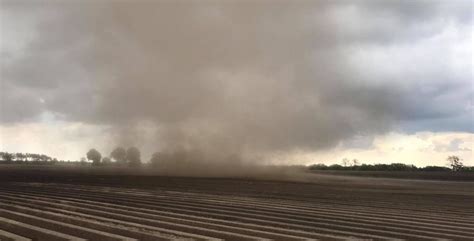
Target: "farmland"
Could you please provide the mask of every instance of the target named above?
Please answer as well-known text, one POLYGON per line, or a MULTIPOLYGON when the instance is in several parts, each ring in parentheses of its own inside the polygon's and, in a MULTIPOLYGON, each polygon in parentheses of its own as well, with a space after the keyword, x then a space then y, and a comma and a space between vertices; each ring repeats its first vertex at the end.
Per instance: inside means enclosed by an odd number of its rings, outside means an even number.
POLYGON ((122 173, 115 175, 109 173, 37 168, 0 168, 0 240, 226 240, 474 240, 474 186, 472 182, 434 181, 360 177, 347 177, 317 174, 308 174, 305 180, 260 180, 256 178, 199 178, 150 175, 138 175, 134 173, 122 173))

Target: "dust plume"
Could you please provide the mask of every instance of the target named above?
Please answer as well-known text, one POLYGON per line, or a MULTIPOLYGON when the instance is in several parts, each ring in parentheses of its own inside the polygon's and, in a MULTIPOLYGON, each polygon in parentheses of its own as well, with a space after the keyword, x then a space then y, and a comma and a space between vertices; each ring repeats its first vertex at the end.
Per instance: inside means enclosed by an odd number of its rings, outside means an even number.
MULTIPOLYGON (((367 44, 367 37, 377 32, 376 44, 410 38, 411 28, 397 29, 399 36, 394 37, 392 28, 383 29, 368 22, 359 24, 375 31, 364 35, 351 31, 341 21, 343 15, 377 10, 368 8, 362 0, 358 6, 344 1, 179 1, 48 1, 44 5, 13 1, 5 5, 16 12, 38 11, 38 35, 27 50, 31 52, 44 51, 43 59, 60 62, 66 67, 62 69, 44 65, 40 72, 29 73, 26 66, 34 64, 31 58, 19 59, 25 74, 44 77, 34 84, 55 87, 56 95, 45 95, 44 108, 60 119, 108 126, 111 133, 110 150, 117 145, 145 145, 140 133, 145 132, 152 138, 152 151, 161 152, 170 163, 188 166, 192 163, 263 163, 272 159, 274 154, 327 149, 357 135, 372 135, 388 131, 394 122, 418 112, 404 96, 411 94, 410 88, 391 81, 375 81, 360 73, 349 57, 356 46, 367 44)), ((408 26, 419 18, 406 13, 399 25, 408 26)), ((4 75, 14 80, 15 68, 6 68, 4 75)), ((387 11, 389 15, 396 18, 397 11, 404 11, 402 3, 399 9, 387 11)), ((422 4, 404 4, 411 8, 427 8, 422 4)), ((430 17, 432 8, 428 8, 426 16, 430 17)))
POLYGON ((89 117, 93 121, 109 123, 118 128, 129 128, 142 120, 156 124, 157 148, 162 150, 198 152, 202 155, 194 159, 222 161, 276 151, 288 151, 307 148, 314 149, 330 147, 339 141, 361 131, 371 132, 381 130, 387 122, 385 118, 391 108, 389 101, 381 98, 372 107, 370 98, 378 98, 374 96, 363 97, 359 100, 341 100, 342 96, 365 87, 346 80, 347 63, 340 59, 338 50, 326 51, 328 47, 338 40, 337 34, 326 17, 327 6, 321 3, 290 5, 284 3, 272 4, 265 2, 245 3, 231 2, 224 4, 199 4, 193 2, 179 3, 164 2, 160 3, 143 2, 131 4, 127 3, 106 4, 92 19, 95 24, 101 26, 100 30, 91 37, 90 54, 83 63, 88 72, 99 73, 103 80, 94 83, 99 94, 96 109, 89 117))

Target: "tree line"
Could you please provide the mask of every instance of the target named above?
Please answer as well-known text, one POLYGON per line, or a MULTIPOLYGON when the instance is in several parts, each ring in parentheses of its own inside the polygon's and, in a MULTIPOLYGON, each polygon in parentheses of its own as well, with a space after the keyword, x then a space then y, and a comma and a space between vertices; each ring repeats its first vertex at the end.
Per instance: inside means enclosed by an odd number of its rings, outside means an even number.
MULTIPOLYGON (((117 147, 107 156, 103 156, 100 152, 93 148, 86 153, 86 157, 81 158, 80 162, 75 162, 60 160, 43 154, 27 153, 18 153, 0 152, 0 164, 24 164, 53 165, 57 164, 82 165, 88 165, 87 160, 91 161, 93 166, 119 166, 138 167, 142 165, 141 153, 137 147, 130 147, 126 149, 122 147, 117 147)), ((447 163, 446 166, 435 166, 417 167, 414 165, 400 163, 382 164, 362 164, 356 159, 351 159, 344 158, 340 164, 324 165, 326 164, 313 164, 308 167, 309 170, 323 170, 346 171, 416 171, 439 172, 455 171, 456 172, 474 172, 474 166, 465 166, 462 161, 458 156, 450 156, 446 159, 447 163)), ((153 167, 158 167, 163 160, 172 160, 176 161, 189 158, 181 152, 171 153, 161 153, 157 152, 152 155, 149 163, 153 167)))
MULTIPOLYGON (((85 156, 76 161, 69 161, 59 160, 43 154, 25 153, 18 153, 0 152, 0 164, 12 164, 53 165, 57 164, 78 165, 107 166, 119 166, 138 167, 142 165, 142 160, 140 150, 136 147, 130 147, 126 149, 123 147, 117 147, 107 156, 103 156, 97 149, 93 148, 88 151, 85 156)), ((152 156, 149 162, 151 166, 159 166, 159 162, 164 159, 171 157, 167 154, 156 152, 152 156)))
MULTIPOLYGON (((107 156, 103 157, 100 152, 93 148, 88 151, 86 155, 87 160, 91 161, 93 166, 108 166, 110 165, 121 166, 138 167, 142 165, 141 153, 138 148, 134 147, 130 147, 126 149, 122 147, 117 147, 107 156)), ((152 156, 149 162, 150 165, 154 167, 159 166, 159 162, 167 156, 162 153, 156 152, 152 156)), ((82 162, 86 161, 83 158, 82 162)))
POLYGON ((340 164, 324 165, 326 164, 315 164, 308 166, 309 170, 323 170, 346 171, 416 171, 439 172, 446 172, 450 171, 461 172, 474 172, 474 166, 465 166, 460 158, 456 156, 450 156, 446 159, 447 163, 446 166, 435 166, 417 167, 414 165, 400 163, 382 164, 362 164, 356 159, 351 160, 344 158, 340 164))
POLYGON ((59 160, 43 154, 29 153, 18 153, 0 152, 0 161, 7 164, 13 163, 20 163, 41 164, 53 164, 59 162, 64 162, 63 160, 59 160))
POLYGON ((93 166, 109 165, 116 164, 114 165, 124 166, 137 167, 142 164, 141 159, 141 154, 138 148, 134 147, 130 147, 126 149, 122 147, 117 147, 110 153, 110 157, 108 156, 102 157, 102 154, 100 152, 93 148, 88 151, 86 155, 87 159, 91 161, 93 166))

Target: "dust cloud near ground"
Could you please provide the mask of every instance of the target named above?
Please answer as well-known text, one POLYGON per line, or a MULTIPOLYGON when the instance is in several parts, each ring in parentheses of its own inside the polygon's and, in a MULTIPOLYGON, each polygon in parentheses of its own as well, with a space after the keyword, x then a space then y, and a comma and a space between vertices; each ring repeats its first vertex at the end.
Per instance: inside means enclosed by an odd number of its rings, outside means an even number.
MULTIPOLYGON (((145 142, 137 128, 149 133, 153 151, 198 150, 206 154, 206 160, 221 163, 229 163, 233 156, 257 162, 266 160, 252 157, 278 152, 315 151, 330 148, 357 135, 371 136, 392 131, 394 122, 438 114, 437 110, 428 109, 424 98, 412 99, 425 94, 416 92, 419 76, 407 78, 404 74, 400 85, 397 76, 386 79, 364 68, 374 69, 371 62, 363 66, 353 58, 360 46, 385 45, 420 38, 416 35, 417 23, 439 18, 438 5, 406 2, 394 9, 392 3, 384 4, 362 1, 355 4, 345 1, 277 1, 87 1, 81 2, 43 1, 48 4, 3 0, 2 11, 15 17, 11 21, 24 17, 35 23, 35 33, 27 47, 28 55, 2 62, 5 94, 0 121, 10 123, 31 119, 43 114, 56 120, 91 124, 105 127, 110 138, 105 145, 110 149, 122 144, 139 146, 145 142), (384 15, 372 17, 368 13, 385 13, 395 20, 387 28, 376 25, 384 15), (365 29, 356 28, 341 20, 346 14, 365 29), (20 112, 13 110, 19 101, 30 111, 20 112), (38 97, 41 96, 41 102, 29 103, 38 97), (23 95, 14 95, 21 88, 23 95), (360 35, 355 29, 364 30, 360 35)), ((459 4, 445 13, 456 22, 464 23, 468 4, 459 4)), ((426 79, 439 79, 439 73, 428 71, 426 79)))

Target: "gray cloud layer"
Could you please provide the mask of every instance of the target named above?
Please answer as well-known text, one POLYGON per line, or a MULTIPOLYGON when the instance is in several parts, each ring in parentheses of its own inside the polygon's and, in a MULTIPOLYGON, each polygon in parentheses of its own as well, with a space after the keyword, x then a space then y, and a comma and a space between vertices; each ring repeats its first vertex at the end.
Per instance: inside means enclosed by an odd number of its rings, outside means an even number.
POLYGON ((224 1, 71 1, 67 2, 1 1, 2 9, 2 25, 14 21, 14 17, 29 19, 35 32, 33 39, 21 53, 2 48, 2 83, 0 120, 5 124, 36 120, 45 111, 63 120, 112 125, 123 136, 145 121, 157 127, 157 143, 163 148, 184 148, 204 150, 212 155, 282 151, 324 149, 358 135, 373 135, 398 128, 405 131, 440 130, 472 131, 472 68, 469 62, 472 55, 472 48, 457 50, 453 47, 472 35, 463 32, 472 26, 472 1, 224 1))

